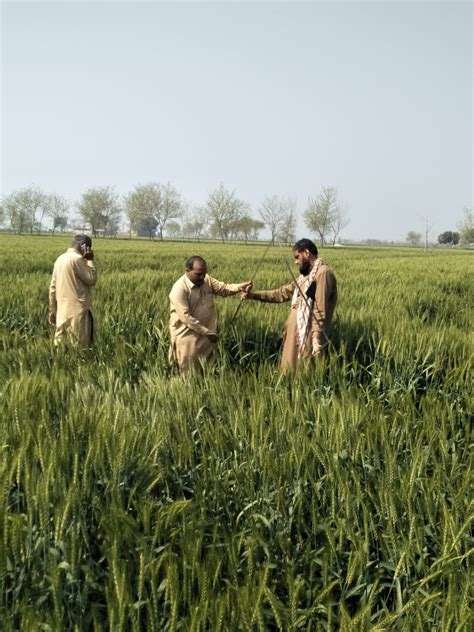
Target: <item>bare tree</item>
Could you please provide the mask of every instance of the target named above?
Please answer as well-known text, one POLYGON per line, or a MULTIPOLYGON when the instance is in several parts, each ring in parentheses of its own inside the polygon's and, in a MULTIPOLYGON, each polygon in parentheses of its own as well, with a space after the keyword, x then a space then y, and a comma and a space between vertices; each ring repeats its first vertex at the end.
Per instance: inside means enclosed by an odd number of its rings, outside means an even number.
POLYGON ((318 234, 320 239, 321 245, 324 245, 327 237, 333 229, 334 219, 339 211, 337 200, 337 189, 334 187, 323 187, 321 193, 315 198, 309 198, 307 207, 304 213, 305 223, 309 230, 318 234))
POLYGON ((463 213, 464 215, 462 221, 458 225, 460 235, 460 239, 463 245, 468 245, 474 243, 474 214, 472 208, 465 207, 463 213))
POLYGON ((433 225, 430 220, 428 216, 420 216, 421 221, 422 219, 423 225, 424 247, 427 251, 429 244, 429 236, 430 232, 433 227, 433 225))
POLYGON ((211 233, 222 240, 223 243, 231 237, 234 224, 243 214, 245 207, 245 203, 236 197, 234 191, 227 191, 221 182, 218 188, 210 194, 206 206, 207 212, 211 223, 210 228, 211 233))
POLYGON ((282 227, 283 221, 283 216, 282 201, 277 194, 272 196, 266 196, 263 201, 258 212, 263 221, 270 232, 270 240, 273 246, 278 238, 278 234, 282 227))

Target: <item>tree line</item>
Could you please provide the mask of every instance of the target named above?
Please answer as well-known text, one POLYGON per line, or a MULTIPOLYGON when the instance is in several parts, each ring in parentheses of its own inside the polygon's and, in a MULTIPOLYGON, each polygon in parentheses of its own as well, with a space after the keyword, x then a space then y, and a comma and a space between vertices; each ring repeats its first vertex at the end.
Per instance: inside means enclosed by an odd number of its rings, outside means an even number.
MULTIPOLYGON (((460 244, 466 246, 474 243, 474 214, 472 208, 465 208, 463 212, 463 219, 457 224, 458 231, 447 230, 438 235, 437 239, 437 243, 442 245, 453 246, 460 244)), ((424 245, 426 248, 428 245, 428 234, 432 227, 426 222, 425 229, 425 236, 421 232, 413 231, 407 232, 406 240, 409 245, 417 247, 424 245)))
MULTIPOLYGON (((194 206, 187 204, 173 185, 153 182, 137 185, 121 198, 112 187, 92 187, 83 192, 78 202, 72 204, 63 196, 45 193, 37 187, 28 187, 14 191, 0 200, 0 224, 18 234, 40 232, 45 229, 48 221, 53 233, 57 230, 64 231, 69 225, 73 228, 85 227, 94 236, 115 236, 118 232, 121 221, 125 218, 129 236, 144 236, 163 239, 164 235, 197 239, 208 237, 226 242, 236 240, 257 240, 261 231, 266 229, 272 244, 279 242, 292 243, 296 238, 297 212, 296 200, 290 196, 266 195, 256 210, 256 218, 250 205, 221 184, 210 193, 204 205, 194 206), (73 210, 77 215, 72 217, 73 210)), ((317 235, 322 245, 329 243, 335 244, 349 221, 346 209, 339 201, 337 188, 324 186, 319 194, 309 198, 303 213, 304 221, 311 233, 317 235)))

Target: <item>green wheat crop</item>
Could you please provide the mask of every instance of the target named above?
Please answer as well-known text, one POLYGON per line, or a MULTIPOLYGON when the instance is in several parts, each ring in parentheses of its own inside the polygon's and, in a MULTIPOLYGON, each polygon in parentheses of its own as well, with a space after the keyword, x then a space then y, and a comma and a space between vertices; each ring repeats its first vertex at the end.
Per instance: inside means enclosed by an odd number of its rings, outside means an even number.
MULTIPOLYGON (((68 247, 67 238, 1 236, 0 299, 0 618, 2 631, 89 631, 220 630, 467 631, 473 628, 470 574, 472 562, 472 377, 473 255, 467 252, 445 250, 426 253, 412 249, 327 249, 320 253, 337 273, 339 293, 331 354, 327 361, 289 377, 278 372, 278 351, 289 306, 244 302, 233 322, 238 298, 216 299, 221 337, 218 365, 200 375, 183 381, 168 364, 168 293, 189 255, 204 255, 213 276, 228 283, 250 279, 266 246, 99 240, 94 243, 99 280, 93 296, 99 337, 93 352, 54 352, 46 319, 48 287, 54 259, 68 247)), ((290 247, 271 248, 253 283, 259 290, 289 281, 283 259, 292 260, 290 247)))

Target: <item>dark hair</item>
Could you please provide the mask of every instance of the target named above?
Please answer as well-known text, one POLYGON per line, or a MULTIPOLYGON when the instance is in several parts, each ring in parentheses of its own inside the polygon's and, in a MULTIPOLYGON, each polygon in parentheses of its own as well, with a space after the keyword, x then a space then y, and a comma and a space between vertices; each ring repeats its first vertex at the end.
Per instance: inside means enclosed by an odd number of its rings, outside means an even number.
POLYGON ((91 248, 92 242, 91 238, 87 235, 83 234, 76 234, 72 240, 71 245, 73 246, 77 246, 75 245, 81 246, 85 245, 91 248))
POLYGON ((305 250, 307 250, 312 254, 316 256, 318 255, 318 251, 316 246, 313 241, 306 238, 298 240, 295 244, 293 248, 294 251, 302 252, 305 250))
POLYGON ((203 265, 207 267, 206 261, 201 257, 199 256, 192 256, 186 261, 185 266, 186 270, 192 270, 195 262, 199 262, 203 265))

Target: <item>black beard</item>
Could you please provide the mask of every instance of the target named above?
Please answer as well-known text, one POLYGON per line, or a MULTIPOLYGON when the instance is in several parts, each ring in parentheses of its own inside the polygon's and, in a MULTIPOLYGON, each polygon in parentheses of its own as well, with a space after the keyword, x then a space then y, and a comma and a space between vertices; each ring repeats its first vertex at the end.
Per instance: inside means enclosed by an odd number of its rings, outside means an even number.
POLYGON ((300 273, 304 276, 308 276, 308 273, 309 275, 311 269, 311 265, 309 261, 306 261, 300 265, 299 269, 300 273))

